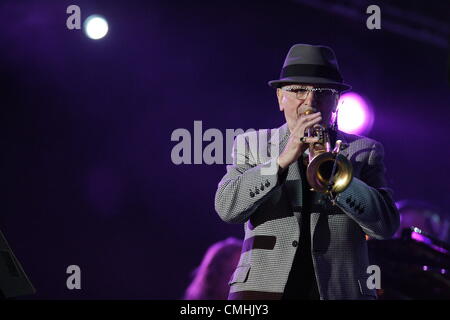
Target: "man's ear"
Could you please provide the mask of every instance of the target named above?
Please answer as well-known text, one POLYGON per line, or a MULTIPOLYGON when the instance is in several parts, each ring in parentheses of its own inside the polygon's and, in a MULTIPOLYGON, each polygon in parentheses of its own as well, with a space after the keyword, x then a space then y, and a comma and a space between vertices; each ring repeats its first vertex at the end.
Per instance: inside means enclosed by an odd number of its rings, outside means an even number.
POLYGON ((282 111, 284 110, 284 109, 282 105, 283 92, 282 91, 280 88, 277 88, 276 92, 279 106, 281 112, 282 111))

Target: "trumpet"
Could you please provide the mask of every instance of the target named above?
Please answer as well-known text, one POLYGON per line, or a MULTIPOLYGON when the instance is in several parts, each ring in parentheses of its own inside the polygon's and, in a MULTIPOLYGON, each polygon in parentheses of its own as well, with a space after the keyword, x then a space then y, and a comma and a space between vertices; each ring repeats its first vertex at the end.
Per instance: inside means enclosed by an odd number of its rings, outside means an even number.
MULTIPOLYGON (((329 132, 327 128, 320 124, 316 124, 313 128, 309 128, 306 133, 306 137, 318 137, 318 141, 314 143, 310 143, 308 148, 309 152, 308 163, 306 173, 306 177, 312 191, 328 194, 334 204, 335 195, 345 190, 353 179, 353 170, 351 162, 344 156, 338 153, 345 147, 341 140, 337 140, 332 151, 329 132)), ((304 113, 309 114, 314 111, 309 110, 304 113)))

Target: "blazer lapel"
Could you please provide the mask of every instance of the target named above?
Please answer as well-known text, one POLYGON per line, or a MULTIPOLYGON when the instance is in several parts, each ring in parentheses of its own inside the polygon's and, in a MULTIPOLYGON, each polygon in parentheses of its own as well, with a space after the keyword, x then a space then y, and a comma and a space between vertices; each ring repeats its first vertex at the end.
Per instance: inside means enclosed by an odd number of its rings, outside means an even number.
MULTIPOLYGON (((303 200, 301 196, 303 194, 302 189, 302 181, 300 173, 300 169, 297 161, 289 166, 286 180, 283 186, 284 191, 287 193, 290 203, 292 207, 294 212, 301 212, 301 208, 303 204, 303 200)), ((278 128, 278 140, 275 136, 271 139, 272 149, 276 143, 278 146, 277 152, 278 151, 280 155, 284 150, 288 141, 290 133, 286 122, 285 124, 278 128)))
MULTIPOLYGON (((343 144, 348 144, 348 141, 344 132, 338 130, 336 136, 336 140, 341 140, 343 144)), ((348 147, 340 151, 340 154, 348 158, 349 152, 349 151, 348 147)), ((333 149, 334 147, 335 141, 332 146, 333 149)))

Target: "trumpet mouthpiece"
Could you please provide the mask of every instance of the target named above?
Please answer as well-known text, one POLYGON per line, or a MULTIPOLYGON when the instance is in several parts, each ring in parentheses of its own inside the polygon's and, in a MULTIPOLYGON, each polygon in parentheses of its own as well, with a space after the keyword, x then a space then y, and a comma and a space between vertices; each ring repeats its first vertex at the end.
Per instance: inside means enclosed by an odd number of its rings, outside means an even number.
POLYGON ((311 109, 307 109, 304 113, 303 111, 303 114, 307 115, 317 112, 317 109, 315 108, 309 108, 311 109))

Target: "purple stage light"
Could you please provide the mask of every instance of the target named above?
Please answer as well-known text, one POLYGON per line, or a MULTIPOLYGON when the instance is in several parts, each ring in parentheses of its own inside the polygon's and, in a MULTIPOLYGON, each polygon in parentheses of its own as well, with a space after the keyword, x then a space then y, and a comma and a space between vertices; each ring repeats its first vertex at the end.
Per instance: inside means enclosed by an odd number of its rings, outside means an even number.
POLYGON ((356 134, 364 134, 368 133, 371 129, 373 124, 374 118, 372 110, 367 103, 359 94, 352 92, 341 95, 338 105, 338 124, 339 130, 343 131, 347 133, 356 134))

